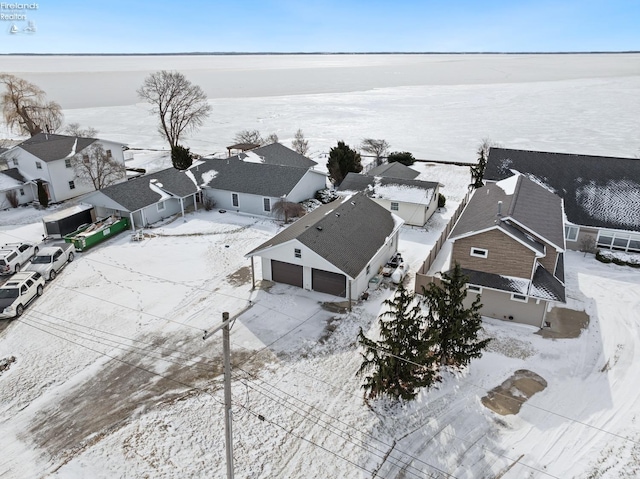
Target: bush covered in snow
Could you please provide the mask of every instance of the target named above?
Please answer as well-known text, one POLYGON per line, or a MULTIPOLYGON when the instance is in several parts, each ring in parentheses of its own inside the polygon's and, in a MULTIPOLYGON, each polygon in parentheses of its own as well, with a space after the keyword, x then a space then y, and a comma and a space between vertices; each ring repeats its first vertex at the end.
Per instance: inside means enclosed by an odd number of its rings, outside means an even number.
POLYGON ((596 254, 596 259, 601 262, 606 263, 610 263, 612 262, 618 265, 627 265, 633 267, 640 268, 640 254, 627 253, 619 251, 605 250, 599 250, 596 254))
POLYGON ((326 204, 331 202, 338 198, 338 196, 335 192, 335 190, 329 188, 325 188, 317 191, 315 195, 315 199, 319 201, 323 204, 326 204))

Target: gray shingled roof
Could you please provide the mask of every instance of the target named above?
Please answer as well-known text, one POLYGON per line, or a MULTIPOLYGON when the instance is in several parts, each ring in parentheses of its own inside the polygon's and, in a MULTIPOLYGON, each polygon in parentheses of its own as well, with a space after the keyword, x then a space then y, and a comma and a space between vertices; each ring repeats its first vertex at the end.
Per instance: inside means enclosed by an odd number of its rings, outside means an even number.
MULTIPOLYGON (((278 165, 305 168, 309 168, 317 165, 318 163, 290 149, 279 143, 274 143, 250 150, 250 152, 256 154, 264 159, 264 164, 278 165)), ((241 153, 238 157, 243 158, 241 153)))
POLYGON ((357 277, 383 245, 396 228, 396 224, 391 213, 361 193, 350 197, 342 198, 314 210, 298 220, 290 226, 247 254, 247 256, 259 255, 265 249, 296 239, 352 278, 357 277))
POLYGON ((490 181, 501 180, 511 175, 514 170, 548 186, 564 199, 564 207, 567 218, 570 222, 579 225, 636 231, 640 231, 640 159, 607 157, 494 148, 490 150, 484 178, 490 181))
POLYGON ((562 202, 560 198, 545 188, 519 174, 513 193, 509 194, 499 185, 503 183, 492 183, 476 190, 449 237, 453 238, 497 226, 513 236, 514 232, 511 227, 518 229, 532 245, 536 242, 534 238, 526 237, 527 231, 523 232, 521 225, 534 235, 546 240, 556 246, 559 250, 564 250, 564 232, 562 208, 562 202), (501 214, 498 218, 498 201, 502 201, 501 214))
POLYGON ((271 197, 280 197, 289 194, 307 172, 306 168, 246 162, 239 160, 237 156, 226 159, 210 159, 190 169, 199 185, 203 188, 211 188, 240 193, 245 193, 271 197), (215 172, 215 176, 211 179, 212 173, 207 172, 215 172))
POLYGON ((17 168, 12 168, 5 170, 1 171, 1 173, 15 180, 23 183, 26 181, 24 177, 22 175, 17 168))
POLYGON ((516 278, 511 278, 497 274, 478 271, 462 268, 461 270, 464 275, 468 277, 468 283, 509 293, 515 293, 550 301, 565 302, 565 289, 561 282, 554 277, 542 266, 538 263, 533 279, 530 284, 527 280, 516 278), (522 290, 525 284, 527 291, 522 290))
POLYGON ((42 133, 39 133, 17 145, 17 146, 30 153, 43 161, 48 162, 66 158, 74 151, 74 144, 76 154, 97 141, 96 139, 62 135, 42 133))
MULTIPOLYGON (((406 187, 409 189, 415 189, 416 194, 414 202, 423 204, 430 201, 433 193, 440 183, 419 180, 415 180, 387 177, 377 177, 350 172, 341 183, 337 190, 339 192, 363 191, 370 197, 378 196, 378 192, 375 187, 376 183, 382 186, 393 186, 406 187)), ((389 197, 388 200, 404 200, 401 198, 393 198, 389 197)))
POLYGON ((541 265, 538 264, 532 280, 531 288, 529 294, 531 296, 538 298, 561 302, 565 303, 565 289, 564 285, 541 265))
POLYGON ((407 179, 411 180, 416 178, 420 173, 399 162, 393 162, 380 165, 371 169, 366 174, 370 176, 376 176, 398 178, 407 179))
POLYGON ((163 197, 160 194, 149 187, 150 181, 155 180, 162 185, 161 189, 171 194, 176 197, 186 197, 199 191, 194 183, 184 171, 176 170, 174 167, 163 170, 142 176, 101 189, 100 192, 112 199, 124 207, 127 211, 132 212, 156 203, 163 197))

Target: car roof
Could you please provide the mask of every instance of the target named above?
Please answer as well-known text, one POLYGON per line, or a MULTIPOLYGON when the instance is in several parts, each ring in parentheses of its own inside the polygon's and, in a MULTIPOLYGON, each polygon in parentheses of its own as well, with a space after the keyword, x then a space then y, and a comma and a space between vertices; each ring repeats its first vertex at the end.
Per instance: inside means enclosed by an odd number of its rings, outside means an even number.
POLYGON ((24 271, 22 272, 14 273, 8 281, 4 285, 0 286, 0 289, 9 288, 18 286, 28 279, 32 279, 36 275, 41 275, 36 272, 30 272, 24 271))

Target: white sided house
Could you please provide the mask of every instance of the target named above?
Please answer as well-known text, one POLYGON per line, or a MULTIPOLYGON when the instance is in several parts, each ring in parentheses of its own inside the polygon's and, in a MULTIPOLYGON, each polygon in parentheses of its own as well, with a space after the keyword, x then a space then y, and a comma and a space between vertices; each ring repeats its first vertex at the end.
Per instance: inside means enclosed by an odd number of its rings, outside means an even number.
POLYGON ((375 276, 397 250, 399 231, 403 221, 383 208, 363 194, 344 197, 317 208, 301 218, 269 240, 248 253, 249 257, 260 256, 263 279, 324 293, 343 298, 356 299, 367 289, 370 279, 375 276))
POLYGON ((15 197, 16 205, 22 205, 31 202, 35 199, 34 195, 34 191, 30 184, 26 182, 26 181, 17 168, 12 168, 0 171, 0 209, 6 209, 13 206, 9 198, 11 196, 15 197))
MULTIPOLYGON (((124 165, 123 144, 111 141, 46 133, 39 133, 13 147, 2 154, 9 167, 17 169, 32 190, 32 197, 37 198, 37 182, 41 181, 48 194, 50 202, 59 202, 82 195, 95 190, 93 184, 78 178, 73 166, 73 159, 82 160, 84 156, 88 154, 92 145, 101 144, 107 156, 124 165)), ((126 179, 123 167, 122 182, 126 179)))
POLYGON ((216 208, 256 215, 271 216, 274 205, 279 201, 300 202, 313 197, 317 191, 326 188, 327 175, 308 166, 292 166, 262 162, 255 152, 261 149, 257 149, 230 158, 205 160, 193 166, 189 170, 193 175, 203 194, 214 202, 216 208))
POLYGON ((408 225, 423 226, 433 214, 437 208, 440 183, 409 179, 363 175, 351 172, 347 175, 338 188, 337 193, 341 195, 346 195, 361 191, 389 211, 399 216, 408 225))
POLYGON ((95 207, 96 215, 101 218, 112 215, 129 217, 131 229, 142 228, 161 220, 177 214, 184 216, 186 209, 191 207, 197 209, 196 200, 199 190, 192 177, 188 171, 181 171, 172 167, 167 169, 135 178, 125 182, 116 184, 91 193, 84 197, 82 201, 95 207))

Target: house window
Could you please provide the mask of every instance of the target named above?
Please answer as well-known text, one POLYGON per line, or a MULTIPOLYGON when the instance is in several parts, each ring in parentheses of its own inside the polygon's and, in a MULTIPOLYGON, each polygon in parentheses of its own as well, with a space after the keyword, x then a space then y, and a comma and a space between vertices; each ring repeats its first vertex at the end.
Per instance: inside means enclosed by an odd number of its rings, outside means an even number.
POLYGON ((84 163, 88 163, 89 161, 89 155, 85 153, 85 154, 82 155, 82 159, 84 163))
POLYGON ((473 247, 475 248, 471 248, 470 253, 471 256, 476 257, 483 258, 487 258, 488 256, 488 250, 480 248, 477 248, 473 247))
POLYGON ((109 148, 105 153, 106 153, 106 157, 108 158, 112 158, 112 152, 109 148))
POLYGON ((369 275, 370 273, 370 265, 367 265, 366 268, 366 274, 369 275))
POLYGON ((265 212, 267 212, 271 211, 270 203, 270 199, 268 198, 263 198, 263 207, 265 212))
POLYGON ((596 243, 597 247, 628 252, 640 252, 640 235, 626 233, 606 231, 600 231, 596 243))
POLYGON ((21 188, 19 190, 21 196, 24 196, 25 194, 24 190, 25 189, 21 188))
POLYGON ((528 300, 527 296, 514 293, 511 296, 511 300, 514 301, 526 303, 528 302, 528 300))
POLYGON ((578 238, 579 228, 578 226, 566 225, 565 228, 565 236, 567 241, 577 241, 578 238))
POLYGON ((296 248, 295 250, 294 248, 294 256, 297 258, 301 258, 301 249, 296 248))
POLYGON ((36 168, 38 169, 42 169, 42 165, 41 162, 36 161, 36 168))
POLYGON ((482 292, 482 288, 479 286, 471 284, 467 284, 467 291, 479 294, 482 292))
POLYGON ((158 203, 157 204, 157 211, 159 212, 164 211, 166 207, 165 202, 166 201, 162 201, 158 203))
POLYGON ((70 191, 71 190, 75 189, 75 184, 73 180, 68 182, 70 191))
POLYGON ((12 161, 14 166, 17 167, 19 164, 19 160, 16 158, 15 157, 12 161))
POLYGON ((232 193, 232 204, 234 207, 238 207, 239 205, 239 201, 238 194, 234 193, 232 193))
POLYGON ((67 158, 66 160, 65 158, 65 167, 67 168, 71 168, 72 166, 71 159, 67 158))
POLYGON ((399 209, 399 203, 397 202, 391 202, 391 211, 398 211, 399 209))

